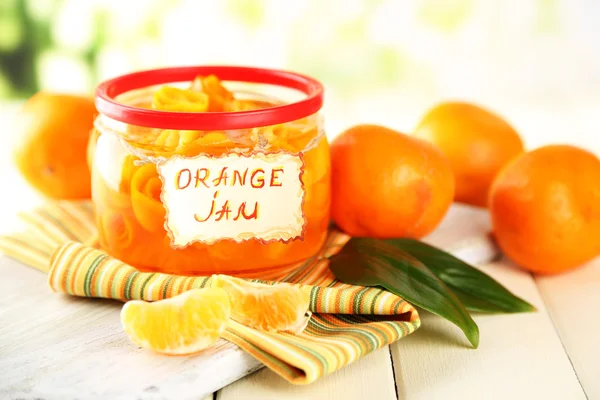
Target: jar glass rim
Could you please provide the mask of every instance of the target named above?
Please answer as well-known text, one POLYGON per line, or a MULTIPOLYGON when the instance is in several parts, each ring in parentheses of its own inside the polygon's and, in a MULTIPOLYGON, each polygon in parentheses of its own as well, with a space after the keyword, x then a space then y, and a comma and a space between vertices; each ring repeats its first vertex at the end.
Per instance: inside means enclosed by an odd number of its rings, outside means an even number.
POLYGON ((97 86, 95 103, 98 111, 112 119, 133 125, 155 128, 189 130, 220 130, 243 129, 280 124, 303 118, 318 112, 323 105, 323 85, 315 79, 298 73, 283 70, 236 66, 191 66, 189 67, 176 67, 148 70, 123 75, 103 82, 97 86), (204 112, 200 113, 161 111, 136 107, 119 103, 115 99, 118 95, 133 90, 155 85, 187 81, 192 81, 196 76, 213 74, 222 80, 275 85, 298 90, 304 93, 306 97, 296 102, 256 110, 229 112, 204 112))

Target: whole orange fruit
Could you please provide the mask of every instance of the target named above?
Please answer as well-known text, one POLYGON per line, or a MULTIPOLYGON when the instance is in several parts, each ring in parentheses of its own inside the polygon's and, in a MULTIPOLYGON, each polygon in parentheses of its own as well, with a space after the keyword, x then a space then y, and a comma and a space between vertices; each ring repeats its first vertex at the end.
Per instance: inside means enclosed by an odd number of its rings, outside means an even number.
POLYGON ((432 231, 439 223, 447 211, 452 201, 454 193, 454 184, 450 165, 442 153, 429 143, 381 126, 371 125, 359 125, 345 131, 332 142, 331 149, 332 175, 332 218, 338 226, 351 235, 385 238, 404 237, 419 238, 432 231))
POLYGON ((454 102, 447 102, 439 105, 430 110, 423 118, 414 132, 415 136, 431 142, 441 149, 450 161, 455 179, 455 200, 461 202, 477 206, 486 207, 489 188, 496 175, 504 165, 524 151, 523 144, 518 134, 508 123, 498 116, 478 106, 466 103, 454 102))
POLYGON ((90 172, 86 159, 88 141, 96 112, 93 101, 88 98, 70 95, 41 92, 28 99, 19 115, 17 133, 19 140, 14 152, 14 158, 17 168, 29 183, 43 194, 54 199, 68 199, 89 198, 91 194, 90 172))
POLYGON ((573 268, 600 254, 600 160, 594 155, 582 149, 564 145, 554 145, 540 148, 519 157, 505 167, 495 180, 491 188, 489 202, 494 232, 499 245, 506 255, 528 270, 544 274, 555 274, 573 268))

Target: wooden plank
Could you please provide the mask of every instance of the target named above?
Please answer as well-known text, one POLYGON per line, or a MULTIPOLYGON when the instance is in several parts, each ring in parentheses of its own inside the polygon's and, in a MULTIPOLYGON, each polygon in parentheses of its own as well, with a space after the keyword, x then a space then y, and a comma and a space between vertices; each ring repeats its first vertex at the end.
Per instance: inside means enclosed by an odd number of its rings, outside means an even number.
POLYGON ((293 385, 282 379, 268 369, 264 369, 234 383, 218 392, 217 400, 239 399, 252 400, 309 399, 313 400, 340 399, 363 399, 392 400, 396 398, 393 374, 389 350, 387 346, 366 356, 358 362, 352 364, 310 385, 293 385))
POLYGON ((579 383, 533 280, 530 274, 518 269, 508 261, 504 260, 481 268, 518 295, 533 303, 540 310, 535 313, 499 315, 479 315, 474 318, 480 327, 481 341, 479 349, 471 349, 460 331, 445 320, 421 311, 423 325, 417 332, 391 346, 399 399, 468 398, 505 399, 512 398, 585 399, 585 395, 579 383))
POLYGON ((554 276, 535 276, 535 281, 560 337, 581 384, 589 399, 600 399, 600 346, 599 342, 600 320, 600 257, 582 267, 570 272, 554 276))
POLYGON ((77 298, 51 293, 46 284, 46 275, 4 257, 0 257, 0 292, 0 367, 0 398, 89 399, 123 398, 154 399, 198 399, 255 370, 261 366, 256 360, 232 344, 222 341, 212 348, 197 356, 177 357, 161 356, 136 347, 129 342, 120 325, 119 314, 121 304, 115 301, 77 298))

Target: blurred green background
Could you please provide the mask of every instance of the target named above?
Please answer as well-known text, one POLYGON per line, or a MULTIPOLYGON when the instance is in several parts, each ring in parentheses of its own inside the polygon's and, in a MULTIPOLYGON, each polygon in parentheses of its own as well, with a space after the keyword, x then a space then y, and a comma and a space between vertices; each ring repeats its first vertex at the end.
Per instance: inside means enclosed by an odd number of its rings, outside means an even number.
POLYGON ((482 104, 502 114, 519 127, 535 126, 525 137, 533 143, 550 140, 547 127, 586 131, 596 127, 591 113, 600 106, 600 1, 589 0, 213 0, 0 0, 0 99, 24 98, 40 90, 93 94, 94 87, 101 80, 135 70, 165 66, 203 64, 239 64, 291 69, 315 76, 326 84, 326 115, 334 131, 357 122, 374 122, 409 131, 426 109, 441 100, 458 98, 482 104))

